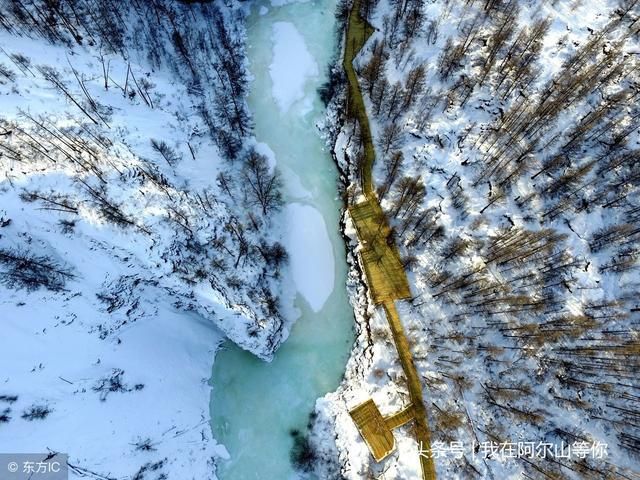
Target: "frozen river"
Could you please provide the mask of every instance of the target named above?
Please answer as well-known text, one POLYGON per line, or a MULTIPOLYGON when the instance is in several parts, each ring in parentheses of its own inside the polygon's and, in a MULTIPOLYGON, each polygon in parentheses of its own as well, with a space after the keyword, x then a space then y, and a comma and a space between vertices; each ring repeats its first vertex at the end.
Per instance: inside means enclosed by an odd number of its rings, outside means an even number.
POLYGON ((325 80, 327 67, 336 51, 334 0, 289 3, 285 0, 271 0, 271 2, 255 2, 248 24, 247 51, 253 78, 248 101, 255 120, 255 134, 261 150, 272 156, 283 175, 287 203, 282 214, 286 227, 285 241, 290 257, 289 276, 297 291, 295 304, 300 316, 289 337, 271 363, 266 363, 228 343, 217 355, 212 376, 214 386, 211 405, 214 437, 228 449, 231 460, 218 462, 219 480, 287 480, 297 477, 290 463, 290 452, 294 441, 290 433, 293 428, 304 433, 316 399, 337 387, 342 377, 353 339, 353 312, 347 298, 345 247, 339 231, 339 217, 342 204, 337 189, 337 171, 315 125, 325 114, 316 90, 325 80))

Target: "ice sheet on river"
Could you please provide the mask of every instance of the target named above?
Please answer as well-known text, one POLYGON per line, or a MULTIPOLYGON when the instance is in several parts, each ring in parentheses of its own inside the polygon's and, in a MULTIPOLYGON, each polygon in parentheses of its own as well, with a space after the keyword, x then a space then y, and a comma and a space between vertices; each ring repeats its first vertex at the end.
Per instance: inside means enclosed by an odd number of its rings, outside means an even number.
POLYGON ((289 253, 292 275, 298 291, 306 300, 315 312, 320 311, 334 288, 335 267, 332 245, 328 235, 325 222, 320 212, 312 206, 298 203, 290 203, 286 208, 287 227, 286 240, 286 247, 289 253))
POLYGON ((273 42, 273 57, 269 72, 272 80, 272 94, 281 111, 285 113, 297 102, 305 98, 304 88, 308 78, 317 76, 319 72, 317 63, 307 48, 303 37, 293 24, 289 22, 275 22, 273 26, 272 38, 273 42))

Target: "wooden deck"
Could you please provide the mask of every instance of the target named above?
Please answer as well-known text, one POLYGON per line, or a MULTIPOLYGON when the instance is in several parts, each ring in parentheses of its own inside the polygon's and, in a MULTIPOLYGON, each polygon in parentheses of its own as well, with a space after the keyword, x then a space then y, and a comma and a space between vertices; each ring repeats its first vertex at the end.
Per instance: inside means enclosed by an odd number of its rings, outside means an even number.
POLYGON ((387 417, 383 417, 372 398, 368 400, 356 406, 349 412, 361 435, 375 460, 380 462, 395 450, 395 440, 392 430, 400 427, 414 420, 414 409, 412 404, 401 411, 387 417))
POLYGON ((391 430, 372 399, 369 399, 351 410, 349 412, 361 435, 368 447, 372 455, 377 462, 381 461, 394 451, 395 447, 395 440, 391 430))
POLYGON ((349 212, 355 226, 362 245, 360 253, 370 289, 375 304, 380 304, 390 300, 411 298, 411 293, 408 281, 394 240, 390 237, 391 231, 386 218, 377 201, 373 200, 367 200, 349 208, 349 212))

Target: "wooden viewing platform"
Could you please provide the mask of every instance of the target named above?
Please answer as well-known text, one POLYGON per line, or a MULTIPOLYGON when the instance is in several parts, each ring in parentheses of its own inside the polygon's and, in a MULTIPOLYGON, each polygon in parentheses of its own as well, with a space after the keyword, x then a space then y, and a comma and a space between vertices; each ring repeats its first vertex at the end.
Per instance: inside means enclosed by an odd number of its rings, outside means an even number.
POLYGON ((374 459, 378 462, 382 461, 395 450, 395 440, 392 430, 406 424, 414 419, 414 413, 413 404, 397 413, 384 418, 372 398, 356 406, 349 412, 361 435, 368 447, 374 459))

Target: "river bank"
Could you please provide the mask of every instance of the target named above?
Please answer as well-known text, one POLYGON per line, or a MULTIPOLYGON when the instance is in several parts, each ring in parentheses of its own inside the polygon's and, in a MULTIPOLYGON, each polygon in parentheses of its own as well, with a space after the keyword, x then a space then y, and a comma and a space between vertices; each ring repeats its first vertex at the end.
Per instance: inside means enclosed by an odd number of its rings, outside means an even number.
MULTIPOLYGON (((372 292, 371 280, 359 258, 364 250, 352 215, 346 214, 346 209, 362 200, 360 192, 371 202, 376 202, 372 177, 372 171, 375 154, 365 105, 359 90, 357 77, 352 62, 373 30, 365 21, 357 22, 351 13, 346 21, 342 66, 348 76, 339 93, 332 101, 327 118, 327 135, 332 145, 332 156, 341 173, 345 213, 341 224, 343 236, 348 247, 350 300, 354 309, 358 335, 347 368, 344 380, 335 392, 326 396, 317 403, 317 417, 312 436, 319 459, 317 467, 321 478, 360 478, 371 475, 390 474, 394 478, 435 478, 434 462, 422 455, 413 430, 417 428, 417 438, 428 446, 430 441, 422 401, 421 387, 393 300, 389 299, 384 309, 375 308, 375 298, 389 281, 384 281, 372 292), (385 462, 375 464, 347 412, 367 398, 373 398, 384 413, 390 413, 411 401, 419 403, 417 425, 406 425, 396 432, 397 451, 385 462), (364 143, 364 161, 357 162, 359 145, 351 141, 359 135, 364 143), (357 135, 347 120, 348 116, 358 118, 361 128, 357 135), (387 319, 390 308, 394 313, 395 323, 387 319), (330 437, 335 438, 335 444, 329 446, 325 440, 330 437), (391 336, 389 324, 397 325, 391 336)), ((408 285, 402 271, 402 291, 408 291, 408 285)), ((355 2, 351 12, 357 11, 359 2, 355 2)), ((394 261, 398 252, 389 252, 394 261)))

